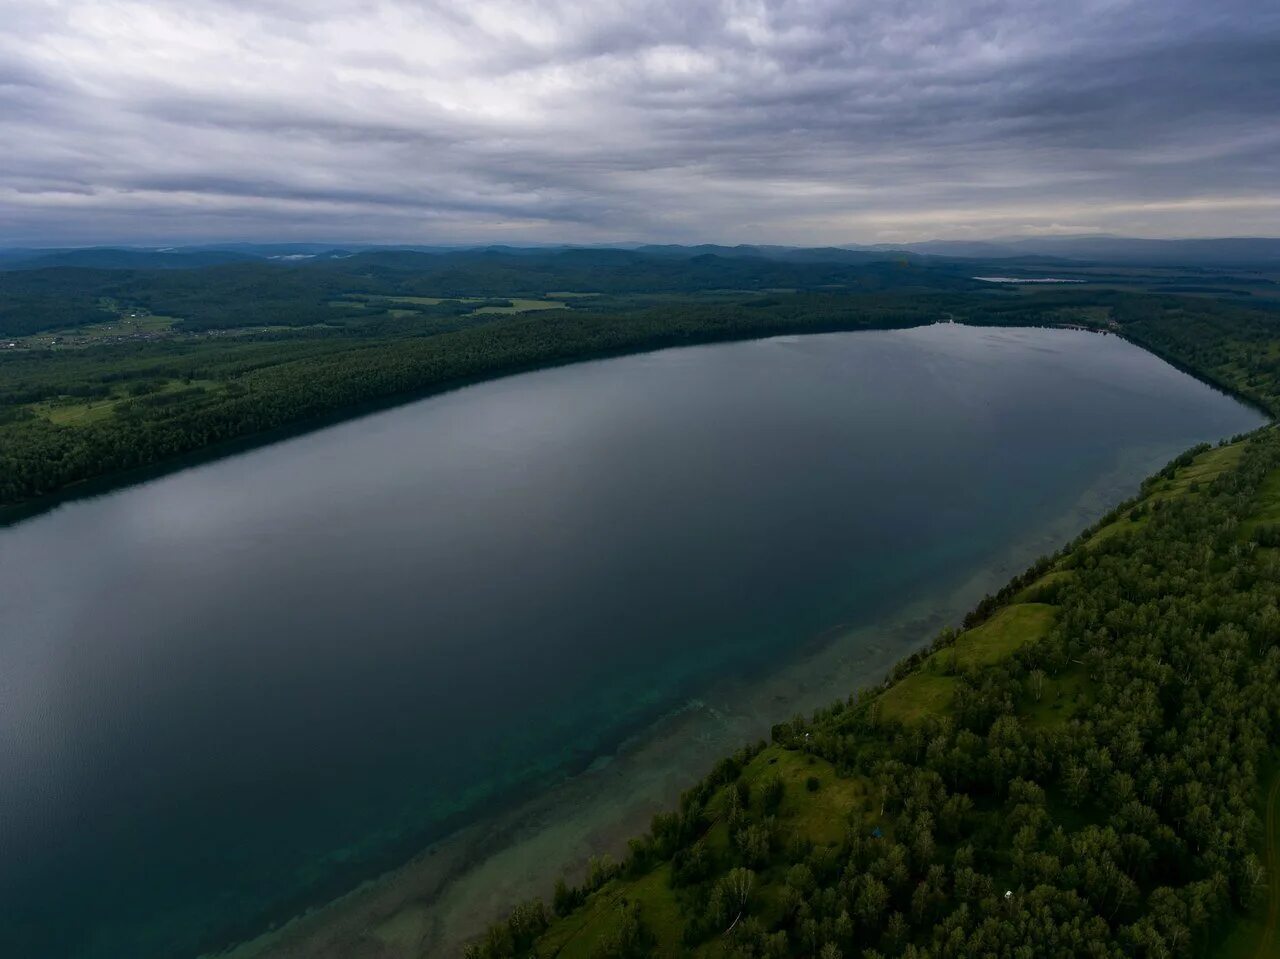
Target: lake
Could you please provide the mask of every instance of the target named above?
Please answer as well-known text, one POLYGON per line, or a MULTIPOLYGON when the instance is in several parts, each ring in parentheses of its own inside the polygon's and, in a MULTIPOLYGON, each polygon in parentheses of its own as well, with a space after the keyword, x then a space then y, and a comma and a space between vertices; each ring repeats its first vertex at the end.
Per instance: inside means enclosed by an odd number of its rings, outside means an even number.
MULTIPOLYGON (((946 324, 910 330, 832 334, 693 347, 569 366, 487 382, 76 502, 0 531, 0 954, 48 957, 179 957, 244 937, 402 861, 434 839, 566 779, 727 680, 748 688, 823 648, 834 634, 858 636, 936 594, 995 587, 993 561, 1030 562, 1039 537, 1061 540, 1103 511, 1181 449, 1260 426, 1262 416, 1114 336, 1059 330, 977 328, 946 324)), ((895 658, 932 637, 914 634, 884 651, 895 658)), ((776 714, 752 716, 762 728, 794 711, 781 701, 776 714)))

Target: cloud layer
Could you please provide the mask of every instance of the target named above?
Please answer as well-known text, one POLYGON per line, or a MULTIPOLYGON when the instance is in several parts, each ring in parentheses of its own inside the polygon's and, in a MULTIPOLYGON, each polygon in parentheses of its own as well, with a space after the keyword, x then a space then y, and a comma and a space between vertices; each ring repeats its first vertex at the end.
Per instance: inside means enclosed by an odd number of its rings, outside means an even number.
POLYGON ((7 0, 0 54, 0 244, 296 239, 428 243, 658 240, 817 244, 1102 230, 1148 236, 1280 234, 1280 6, 1271 0, 1137 2, 1036 0, 853 2, 849 0, 620 0, 598 5, 574 0, 183 0, 7 0))

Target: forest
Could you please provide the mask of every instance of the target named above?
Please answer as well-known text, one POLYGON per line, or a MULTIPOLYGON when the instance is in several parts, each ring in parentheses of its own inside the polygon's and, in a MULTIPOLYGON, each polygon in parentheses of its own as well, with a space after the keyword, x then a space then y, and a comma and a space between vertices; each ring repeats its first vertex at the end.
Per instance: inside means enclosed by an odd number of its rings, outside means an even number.
POLYGON ((1280 549, 1280 434, 1268 427, 1227 444, 1190 450, 1145 483, 1141 493, 1055 555, 1043 558, 876 685, 816 713, 775 724, 771 738, 725 758, 631 844, 623 860, 594 859, 585 877, 559 878, 549 903, 523 902, 468 950, 468 958, 701 956, 941 959, 945 957, 1275 956, 1280 883, 1273 870, 1280 838, 1273 825, 1280 798, 1280 549))
POLYGON ((0 508, 51 503, 50 495, 188 461, 182 457, 213 455, 230 444, 259 441, 476 380, 571 361, 684 344, 789 333, 902 327, 946 320, 983 324, 1069 325, 1119 333, 1274 414, 1277 312, 1269 299, 1253 303, 1105 288, 1024 291, 981 284, 960 275, 977 267, 938 269, 914 261, 796 262, 705 254, 681 257, 602 250, 549 253, 361 253, 290 267, 261 261, 220 263, 197 269, 52 267, 0 272, 0 338, 0 508))

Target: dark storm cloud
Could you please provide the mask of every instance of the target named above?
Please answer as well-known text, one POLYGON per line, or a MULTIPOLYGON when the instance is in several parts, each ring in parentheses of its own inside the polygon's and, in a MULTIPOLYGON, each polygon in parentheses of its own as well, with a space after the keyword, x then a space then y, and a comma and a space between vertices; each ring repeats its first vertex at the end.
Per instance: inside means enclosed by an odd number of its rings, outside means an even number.
POLYGON ((0 243, 310 237, 329 239, 430 242, 661 239, 818 243, 1097 229, 1153 235, 1280 233, 1280 7, 1269 0, 1053 3, 1021 0, 988 3, 704 0, 613 4, 319 0, 190 0, 182 5, 111 0, 10 0, 0 44, 0 243))

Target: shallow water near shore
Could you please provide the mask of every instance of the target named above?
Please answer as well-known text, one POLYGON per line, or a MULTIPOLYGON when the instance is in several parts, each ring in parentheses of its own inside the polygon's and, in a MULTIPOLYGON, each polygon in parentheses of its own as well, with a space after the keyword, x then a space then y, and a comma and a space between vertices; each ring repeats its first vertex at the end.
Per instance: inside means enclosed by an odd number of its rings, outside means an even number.
POLYGON ((1115 470, 1099 479, 1066 512, 1020 539, 951 589, 939 588, 861 630, 836 630, 812 641, 767 675, 718 682, 699 699, 690 700, 634 736, 592 768, 553 785, 524 802, 489 817, 437 843, 405 865, 365 883, 351 893, 220 955, 217 959, 398 959, 461 955, 464 946, 518 901, 538 896, 549 902, 553 878, 562 874, 580 882, 591 856, 625 856, 627 839, 644 832, 653 813, 671 808, 681 791, 702 777, 717 760, 744 744, 765 737, 774 721, 822 707, 856 690, 879 682, 899 659, 926 644, 944 627, 956 624, 982 594, 997 590, 1039 556, 1055 551, 1115 505, 1132 494, 1160 449, 1136 448, 1125 452, 1115 470))
POLYGON ((428 854, 244 953, 447 954, 511 897, 545 889, 556 872, 620 841, 727 749, 765 733, 770 723, 864 685, 1040 553, 1054 549, 1183 447, 1258 426, 1258 415, 1115 337, 1064 331, 944 327, 829 335, 686 348, 525 374, 412 404, 56 510, 0 533, 0 725, 0 893, 15 907, 0 918, 0 941, 41 956, 176 956, 244 938, 379 874, 433 843, 428 854))

